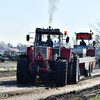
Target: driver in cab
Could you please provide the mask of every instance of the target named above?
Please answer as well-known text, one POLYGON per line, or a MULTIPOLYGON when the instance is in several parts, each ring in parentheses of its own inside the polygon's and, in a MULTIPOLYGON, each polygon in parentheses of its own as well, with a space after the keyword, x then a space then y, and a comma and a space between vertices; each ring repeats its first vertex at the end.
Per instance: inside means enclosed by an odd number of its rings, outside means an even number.
POLYGON ((86 44, 84 40, 83 39, 80 41, 80 45, 86 46, 86 44))

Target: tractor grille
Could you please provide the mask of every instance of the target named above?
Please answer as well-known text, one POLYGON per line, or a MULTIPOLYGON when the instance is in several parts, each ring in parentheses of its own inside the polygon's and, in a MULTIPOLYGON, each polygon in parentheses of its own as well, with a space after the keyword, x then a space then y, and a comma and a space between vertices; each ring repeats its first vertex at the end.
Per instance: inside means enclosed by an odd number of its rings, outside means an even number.
POLYGON ((36 52, 35 57, 40 51, 41 53, 41 54, 46 61, 47 53, 47 48, 45 47, 36 47, 36 52))
POLYGON ((46 48, 40 47, 36 47, 36 53, 37 55, 40 51, 41 53, 42 54, 46 54, 46 48))

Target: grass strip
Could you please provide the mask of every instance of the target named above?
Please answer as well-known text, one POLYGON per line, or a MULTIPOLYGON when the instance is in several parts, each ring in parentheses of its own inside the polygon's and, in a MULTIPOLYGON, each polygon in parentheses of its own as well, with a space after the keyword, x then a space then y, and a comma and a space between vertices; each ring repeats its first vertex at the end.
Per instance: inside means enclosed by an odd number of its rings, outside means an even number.
POLYGON ((17 61, 7 61, 1 62, 0 60, 0 63, 17 63, 17 61))
POLYGON ((93 97, 95 98, 88 99, 91 100, 100 100, 100 97, 93 97))
POLYGON ((13 71, 17 70, 17 67, 2 67, 1 69, 0 67, 0 71, 13 71))

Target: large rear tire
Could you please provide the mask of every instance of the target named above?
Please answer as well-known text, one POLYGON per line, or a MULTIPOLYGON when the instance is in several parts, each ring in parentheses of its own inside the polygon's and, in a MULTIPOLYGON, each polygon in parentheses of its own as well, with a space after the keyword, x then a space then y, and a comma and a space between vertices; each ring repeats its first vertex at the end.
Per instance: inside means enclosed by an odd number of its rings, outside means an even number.
POLYGON ((72 80, 73 84, 74 84, 78 83, 79 79, 79 59, 77 55, 74 55, 73 62, 72 75, 72 80))
POLYGON ((73 75, 72 77, 73 73, 72 71, 73 67, 73 60, 72 60, 68 63, 68 67, 67 78, 67 84, 71 84, 72 83, 72 79, 73 75))
POLYGON ((67 71, 68 65, 67 60, 58 60, 56 63, 56 72, 55 70, 56 74, 56 86, 63 86, 67 85, 67 71))
POLYGON ((92 76, 93 66, 93 62, 90 69, 89 77, 90 76, 91 77, 92 76))
POLYGON ((17 83, 20 84, 27 84, 28 82, 28 70, 27 72, 29 64, 29 63, 27 58, 25 57, 21 57, 18 59, 17 68, 17 83))
POLYGON ((29 69, 29 57, 27 56, 20 56, 18 60, 17 67, 17 83, 20 84, 28 84, 30 82, 34 82, 35 81, 35 77, 33 77, 30 73, 28 67, 29 69))

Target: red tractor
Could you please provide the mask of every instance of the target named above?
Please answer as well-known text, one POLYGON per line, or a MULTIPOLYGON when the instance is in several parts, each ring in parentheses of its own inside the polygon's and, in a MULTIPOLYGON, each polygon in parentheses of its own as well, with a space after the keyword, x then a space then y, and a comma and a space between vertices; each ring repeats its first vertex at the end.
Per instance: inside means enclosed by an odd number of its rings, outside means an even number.
MULTIPOLYGON (((80 65, 82 66, 82 69, 84 72, 85 66, 84 62, 80 64, 79 59, 79 58, 80 57, 73 53, 73 52, 71 48, 68 49, 64 47, 63 42, 63 41, 67 41, 64 43, 68 43, 69 42, 69 38, 66 34, 66 31, 63 35, 60 31, 60 29, 51 29, 49 26, 49 29, 36 28, 36 30, 34 44, 32 47, 28 47, 27 50, 27 54, 25 55, 20 55, 17 65, 17 82, 20 84, 26 84, 29 82, 35 82, 37 77, 35 76, 40 76, 38 77, 42 80, 48 79, 49 80, 54 80, 57 87, 58 86, 64 86, 67 84, 76 83, 79 81, 80 75, 80 65), (55 39, 56 39, 59 45, 53 45, 54 38, 55 39), (66 38, 66 39, 63 38, 67 37, 66 38)), ((31 37, 30 37, 28 33, 27 37, 27 41, 29 41, 31 37)), ((81 73, 83 74, 85 73, 81 73)))

